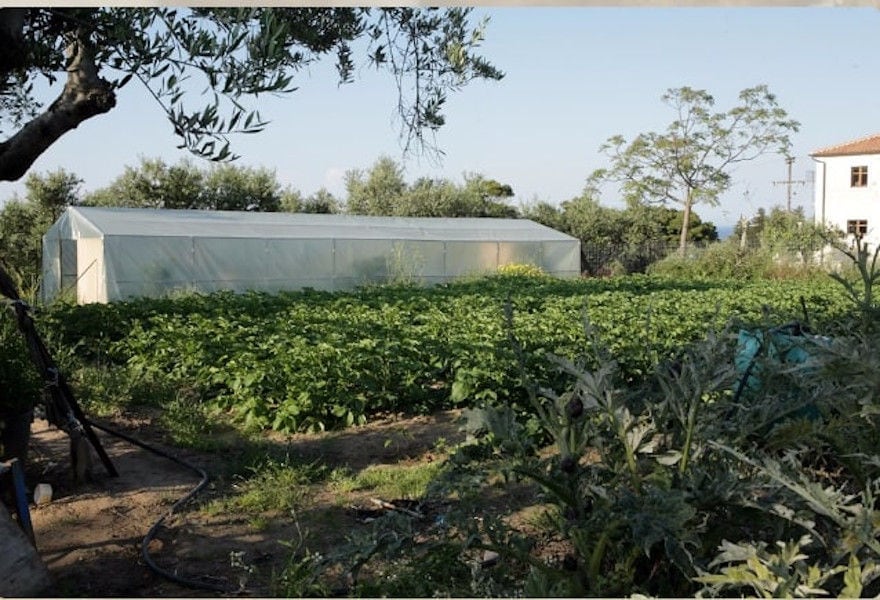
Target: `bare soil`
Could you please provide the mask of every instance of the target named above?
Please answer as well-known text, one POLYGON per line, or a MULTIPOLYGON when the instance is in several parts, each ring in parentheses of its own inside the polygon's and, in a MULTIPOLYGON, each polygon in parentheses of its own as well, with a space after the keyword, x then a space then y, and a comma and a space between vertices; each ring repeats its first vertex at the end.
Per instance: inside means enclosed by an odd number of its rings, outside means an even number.
MULTIPOLYGON (((55 593, 60 596, 101 597, 173 597, 245 595, 268 596, 271 575, 283 567, 292 550, 282 542, 296 541, 307 528, 311 543, 326 546, 341 543, 347 533, 361 522, 357 507, 370 506, 370 498, 354 493, 341 504, 338 498, 315 496, 304 515, 269 515, 258 524, 248 515, 210 513, 198 510, 202 502, 230 493, 237 480, 228 476, 228 463, 234 456, 173 448, 162 443, 162 433, 149 415, 120 417, 106 424, 206 470, 213 480, 198 497, 170 516, 171 506, 200 483, 198 474, 176 463, 103 432, 97 432, 120 476, 110 478, 95 457, 88 482, 73 484, 67 436, 39 419, 33 425, 27 472, 28 484, 50 483, 54 491, 51 503, 30 507, 38 550, 56 583, 55 593), (159 568, 193 582, 224 590, 216 591, 183 586, 153 571, 145 562, 140 549, 146 534, 163 515, 169 515, 148 548, 150 557, 159 568), (242 561, 256 569, 251 577, 231 566, 230 556, 234 552, 242 552, 242 561)), ((318 435, 272 436, 270 440, 297 456, 356 471, 372 464, 431 460, 437 440, 444 437, 451 445, 462 439, 453 411, 430 417, 392 419, 349 430, 318 435)))

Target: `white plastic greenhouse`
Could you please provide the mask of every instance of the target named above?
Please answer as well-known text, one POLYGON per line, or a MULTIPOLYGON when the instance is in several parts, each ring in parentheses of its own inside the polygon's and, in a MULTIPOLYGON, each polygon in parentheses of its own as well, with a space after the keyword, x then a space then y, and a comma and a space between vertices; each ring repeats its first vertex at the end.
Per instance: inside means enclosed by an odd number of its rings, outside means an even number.
POLYGON ((409 218, 218 211, 70 207, 43 236, 43 298, 48 301, 67 290, 74 290, 79 303, 104 302, 139 296, 160 296, 177 290, 200 291, 293 290, 309 287, 322 290, 346 290, 362 284, 404 279, 428 283, 444 282, 463 275, 490 272, 508 263, 526 263, 540 267, 546 272, 563 278, 580 274, 580 240, 529 220, 477 218, 409 218))

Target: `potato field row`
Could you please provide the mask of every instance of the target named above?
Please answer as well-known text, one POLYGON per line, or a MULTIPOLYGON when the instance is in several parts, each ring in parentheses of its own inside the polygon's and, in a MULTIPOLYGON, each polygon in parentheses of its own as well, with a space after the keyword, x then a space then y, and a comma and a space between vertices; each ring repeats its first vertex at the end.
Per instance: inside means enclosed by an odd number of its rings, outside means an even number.
POLYGON ((523 399, 522 373, 539 385, 556 385, 562 381, 546 353, 590 361, 596 354, 584 327, 587 321, 619 364, 623 378, 639 378, 684 345, 732 322, 772 325, 806 317, 819 332, 850 308, 838 285, 829 280, 763 282, 692 281, 644 276, 562 281, 544 276, 497 276, 429 288, 397 286, 365 288, 346 293, 217 294, 80 306, 55 305, 39 316, 57 344, 75 348, 79 359, 128 369, 132 378, 147 378, 196 389, 202 401, 229 411, 247 423, 283 431, 318 430, 362 423, 372 414, 388 412, 418 413, 486 401, 520 403, 523 399), (504 310, 511 305, 514 326, 508 327, 504 310), (510 332, 523 349, 518 360, 510 332))

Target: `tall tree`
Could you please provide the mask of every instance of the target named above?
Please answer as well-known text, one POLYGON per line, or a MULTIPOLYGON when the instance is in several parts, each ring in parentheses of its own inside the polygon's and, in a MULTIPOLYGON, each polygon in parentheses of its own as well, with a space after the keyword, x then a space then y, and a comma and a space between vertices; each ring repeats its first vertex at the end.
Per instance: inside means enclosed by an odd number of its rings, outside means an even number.
POLYGON ((205 176, 203 194, 206 200, 202 208, 214 210, 237 210, 278 211, 281 207, 281 188, 274 171, 264 168, 253 168, 227 164, 212 167, 205 176))
POLYGON ((9 200, 0 211, 0 263, 9 273, 19 288, 29 290, 35 289, 41 270, 42 252, 41 237, 67 206, 79 203, 81 179, 63 169, 43 175, 30 173, 25 182, 25 197, 9 200))
POLYGON ((740 91, 738 104, 727 111, 713 112, 715 100, 708 92, 685 87, 668 90, 661 99, 676 113, 676 117, 663 133, 651 132, 639 134, 631 142, 619 135, 612 137, 599 149, 611 158, 610 169, 598 171, 594 176, 620 182, 626 197, 638 201, 680 204, 683 214, 679 238, 680 251, 685 251, 693 206, 699 203, 717 205, 719 197, 732 184, 731 171, 736 164, 752 160, 768 152, 777 152, 788 155, 791 144, 788 134, 798 131, 800 123, 789 118, 785 110, 779 107, 776 98, 764 84, 740 91))
POLYGON ((35 174, 28 177, 25 182, 26 202, 32 205, 39 212, 41 222, 53 223, 68 206, 77 204, 80 200, 82 180, 74 174, 63 169, 58 170, 41 175, 35 174))
POLYGON ((442 179, 434 179, 426 177, 421 177, 407 187, 406 191, 398 199, 394 208, 394 215, 399 216, 438 217, 458 215, 464 211, 462 204, 463 199, 459 189, 452 182, 442 179))
POLYGON ((318 214, 334 214, 340 212, 340 203, 333 194, 329 192, 326 188, 322 187, 303 201, 300 212, 318 214))
POLYGON ((463 186, 446 179, 419 178, 411 185, 407 184, 402 166, 385 155, 378 159, 368 171, 351 170, 346 173, 345 179, 348 198, 346 204, 347 213, 380 216, 437 217, 484 217, 515 218, 519 215, 517 209, 505 203, 513 194, 511 187, 476 173, 465 173, 463 186))
POLYGON ((289 188, 283 192, 280 199, 280 205, 279 210, 285 212, 303 212, 304 200, 302 193, 298 190, 289 188))
POLYGON ((124 172, 106 187, 87 194, 81 202, 86 205, 149 208, 184 209, 280 211, 283 203, 289 204, 299 201, 293 192, 282 189, 274 171, 263 168, 255 168, 230 164, 213 165, 202 170, 190 160, 181 160, 176 164, 168 165, 160 159, 142 159, 137 167, 126 166, 124 172))
POLYGON ((514 196, 514 192, 510 185, 501 183, 493 179, 487 179, 479 173, 467 173, 465 177, 466 186, 475 190, 481 196, 488 199, 507 199, 514 196))
POLYGON ((519 216, 519 211, 514 207, 507 204, 508 200, 514 196, 512 187, 492 179, 488 179, 479 173, 466 173, 464 177, 465 183, 463 191, 474 199, 469 203, 475 208, 469 216, 505 218, 515 218, 519 216))
POLYGON ((404 176, 403 167, 388 156, 381 156, 366 173, 359 169, 348 170, 345 175, 345 182, 347 194, 346 208, 348 213, 366 215, 395 215, 395 208, 407 188, 404 176))
POLYGON ((57 8, 0 8, 0 180, 14 181, 24 175, 36 159, 58 139, 88 119, 114 109, 119 88, 136 81, 166 114, 181 146, 202 157, 219 160, 232 158, 228 135, 261 131, 267 123, 253 107, 259 94, 295 92, 295 77, 312 63, 328 55, 334 56, 341 84, 352 81, 356 72, 354 47, 361 47, 367 63, 390 71, 398 91, 398 109, 405 148, 433 149, 432 136, 444 123, 443 110, 447 95, 475 79, 498 80, 504 75, 476 52, 483 38, 486 21, 470 23, 471 8, 239 8, 57 8), (34 84, 42 78, 52 84, 64 77, 63 89, 53 102, 41 102, 34 84))
POLYGON ((190 160, 183 160, 172 166, 157 158, 141 158, 139 166, 126 166, 122 174, 117 177, 107 186, 88 193, 83 200, 84 205, 99 206, 139 208, 164 208, 173 209, 202 208, 205 175, 190 160))

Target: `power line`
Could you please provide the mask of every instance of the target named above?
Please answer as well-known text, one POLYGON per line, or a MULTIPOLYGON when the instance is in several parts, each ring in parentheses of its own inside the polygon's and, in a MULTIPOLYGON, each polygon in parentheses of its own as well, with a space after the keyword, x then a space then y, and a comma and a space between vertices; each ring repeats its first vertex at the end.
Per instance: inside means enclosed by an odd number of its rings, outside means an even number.
POLYGON ((775 185, 785 184, 787 187, 787 203, 786 207, 789 212, 791 211, 792 185, 793 184, 807 185, 805 180, 792 180, 792 169, 795 158, 790 156, 786 158, 787 168, 787 179, 782 181, 777 181, 771 182, 775 185))

